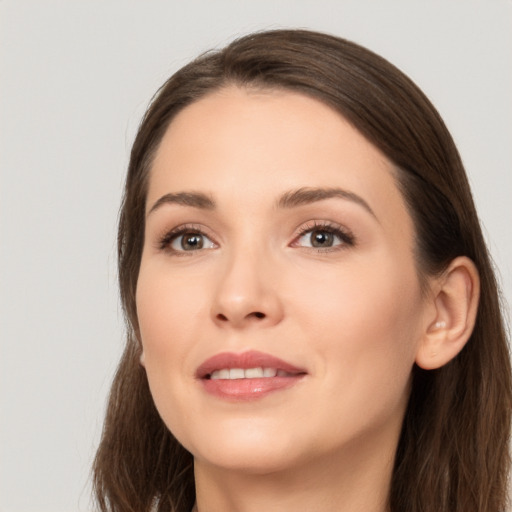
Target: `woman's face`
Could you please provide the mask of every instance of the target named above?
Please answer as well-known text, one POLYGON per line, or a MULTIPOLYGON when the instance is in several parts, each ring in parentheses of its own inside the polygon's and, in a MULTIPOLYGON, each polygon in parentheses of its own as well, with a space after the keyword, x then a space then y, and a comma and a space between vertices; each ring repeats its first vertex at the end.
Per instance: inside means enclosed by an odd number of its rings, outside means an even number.
POLYGON ((256 92, 230 87, 212 94, 184 109, 170 125, 156 154, 149 181, 144 245, 136 298, 145 367, 154 401, 166 425, 199 462, 237 470, 272 471, 312 463, 323 458, 360 456, 392 458, 408 398, 411 370, 426 321, 426 306, 421 297, 413 253, 413 225, 395 181, 391 163, 336 112, 313 99, 290 92, 256 92))

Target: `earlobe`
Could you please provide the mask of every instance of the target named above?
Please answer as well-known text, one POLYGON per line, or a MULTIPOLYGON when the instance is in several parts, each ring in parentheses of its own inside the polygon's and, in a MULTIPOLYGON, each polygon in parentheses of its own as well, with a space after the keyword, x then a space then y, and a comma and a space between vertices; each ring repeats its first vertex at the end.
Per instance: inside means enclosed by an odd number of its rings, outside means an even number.
POLYGON ((457 257, 451 263, 442 276, 436 279, 433 288, 434 294, 433 298, 435 317, 428 320, 416 356, 416 364, 422 368, 428 370, 442 367, 454 358, 464 347, 471 335, 475 324, 480 290, 480 282, 478 272, 472 260, 466 257, 457 257))
POLYGON ((139 363, 144 369, 145 367, 145 354, 143 345, 141 341, 141 336, 139 328, 138 323, 137 324, 134 328, 134 330, 135 340, 137 344, 140 351, 139 359, 139 363))

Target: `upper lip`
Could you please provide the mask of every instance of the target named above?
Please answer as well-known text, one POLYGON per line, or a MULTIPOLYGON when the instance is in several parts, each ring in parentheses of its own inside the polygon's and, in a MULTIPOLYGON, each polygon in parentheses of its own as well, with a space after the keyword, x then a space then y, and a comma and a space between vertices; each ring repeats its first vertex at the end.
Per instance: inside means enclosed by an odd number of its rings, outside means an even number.
POLYGON ((245 369, 261 367, 266 368, 274 368, 294 374, 303 374, 307 372, 303 369, 295 366, 274 356, 257 351, 247 351, 242 353, 231 353, 227 352, 218 354, 204 361, 196 370, 196 376, 199 378, 207 378, 213 371, 224 369, 240 368, 245 369))

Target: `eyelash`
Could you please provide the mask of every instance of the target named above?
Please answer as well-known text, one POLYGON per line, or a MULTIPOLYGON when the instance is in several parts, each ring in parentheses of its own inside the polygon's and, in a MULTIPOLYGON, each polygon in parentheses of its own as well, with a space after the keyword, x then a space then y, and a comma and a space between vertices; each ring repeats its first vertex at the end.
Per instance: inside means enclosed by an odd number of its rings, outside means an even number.
POLYGON ((292 243, 292 246, 294 244, 304 236, 315 231, 325 232, 338 237, 341 242, 341 244, 325 248, 307 247, 309 249, 319 253, 323 253, 347 249, 348 247, 352 247, 356 245, 356 239, 353 233, 346 228, 334 223, 326 221, 313 221, 303 226, 292 243))
MULTIPOLYGON (((351 231, 337 224, 326 221, 313 221, 302 227, 295 237, 291 245, 297 247, 296 242, 304 236, 315 231, 325 232, 337 237, 341 242, 340 244, 325 248, 305 247, 319 253, 323 253, 342 250, 356 245, 356 238, 351 231)), ((195 251, 181 251, 173 249, 170 246, 176 239, 185 234, 196 234, 206 237, 216 244, 212 237, 204 233, 204 231, 200 226, 192 224, 184 224, 167 232, 158 240, 158 249, 171 252, 173 255, 184 256, 191 256, 195 251)))
POLYGON ((197 234, 208 238, 212 240, 212 242, 216 243, 210 236, 205 234, 203 229, 199 226, 192 224, 186 224, 177 227, 167 232, 159 239, 158 246, 160 250, 166 250, 176 255, 181 256, 192 255, 192 253, 197 251, 178 251, 171 248, 170 246, 174 240, 185 234, 197 234))

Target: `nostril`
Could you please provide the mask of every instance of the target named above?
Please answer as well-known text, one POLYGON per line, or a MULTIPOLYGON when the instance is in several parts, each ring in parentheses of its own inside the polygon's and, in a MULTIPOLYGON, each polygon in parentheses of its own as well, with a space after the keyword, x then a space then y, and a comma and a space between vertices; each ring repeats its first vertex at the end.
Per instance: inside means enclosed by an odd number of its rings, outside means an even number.
MULTIPOLYGON (((266 318, 266 314, 261 312, 251 312, 244 317, 247 319, 254 318, 258 319, 262 319, 266 318)), ((216 316, 217 320, 221 321, 222 322, 229 322, 233 320, 236 320, 236 315, 233 317, 229 317, 224 314, 220 313, 219 312, 216 316)))

